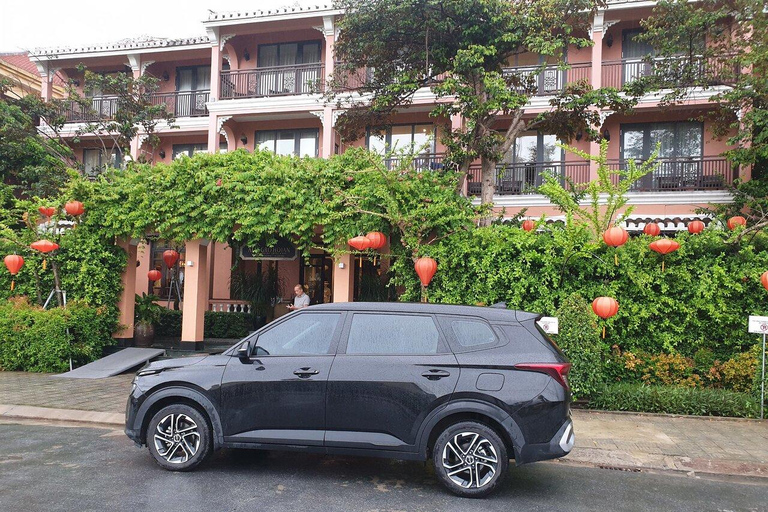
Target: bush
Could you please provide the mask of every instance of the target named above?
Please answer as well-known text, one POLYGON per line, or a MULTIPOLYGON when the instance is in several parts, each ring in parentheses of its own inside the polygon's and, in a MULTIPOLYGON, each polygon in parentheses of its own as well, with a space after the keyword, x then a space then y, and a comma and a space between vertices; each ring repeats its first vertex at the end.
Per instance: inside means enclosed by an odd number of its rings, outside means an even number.
POLYGON ((32 305, 24 298, 14 298, 0 305, 0 369, 10 371, 55 372, 68 370, 70 356, 77 367, 101 357, 104 346, 111 344, 112 320, 105 313, 105 308, 92 307, 81 301, 73 300, 64 308, 54 308, 47 310, 32 305))
POLYGON ((583 398, 592 395, 605 380, 605 363, 608 352, 608 346, 601 340, 600 331, 589 303, 580 294, 574 294, 565 299, 557 312, 560 328, 559 334, 554 336, 557 343, 569 359, 573 365, 569 374, 569 382, 574 398, 583 398))
MULTIPOLYGON (((240 338, 244 337, 253 330, 253 315, 246 313, 231 313, 207 311, 205 317, 204 337, 209 338, 240 338)), ((155 327, 156 336, 177 338, 181 336, 182 312, 163 308, 160 320, 155 327)))
POLYGON ((717 389, 690 388, 671 386, 652 386, 630 383, 619 383, 605 386, 592 396, 588 404, 589 408, 608 410, 711 416, 756 417, 759 413, 759 401, 750 394, 717 389))

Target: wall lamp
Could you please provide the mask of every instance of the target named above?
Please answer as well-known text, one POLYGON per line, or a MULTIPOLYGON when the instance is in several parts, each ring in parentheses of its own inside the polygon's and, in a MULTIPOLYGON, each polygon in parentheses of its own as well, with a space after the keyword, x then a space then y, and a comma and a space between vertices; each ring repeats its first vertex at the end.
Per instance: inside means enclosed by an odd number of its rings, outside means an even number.
POLYGON ((610 133, 608 129, 605 129, 603 133, 603 137, 606 141, 610 141, 611 138, 610 133))
POLYGON ((166 155, 166 153, 165 151, 161 149, 158 153, 161 159, 164 159, 166 155))
POLYGON ((245 61, 249 61, 251 56, 247 49, 245 49, 244 52, 243 57, 245 61))
POLYGON ((244 145, 246 145, 248 141, 248 140, 245 134, 242 134, 240 138, 241 143, 244 145))
POLYGON ((609 33, 606 38, 606 44, 608 48, 612 47, 614 40, 613 33, 609 33))
POLYGON ((168 71, 167 70, 163 72, 162 79, 167 82, 171 79, 170 78, 168 71))

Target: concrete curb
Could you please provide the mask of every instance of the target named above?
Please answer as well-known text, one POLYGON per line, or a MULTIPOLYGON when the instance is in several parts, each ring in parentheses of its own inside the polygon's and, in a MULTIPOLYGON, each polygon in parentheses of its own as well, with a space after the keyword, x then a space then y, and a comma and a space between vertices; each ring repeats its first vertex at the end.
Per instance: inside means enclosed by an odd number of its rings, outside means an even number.
POLYGON ((0 418, 5 419, 10 419, 14 418, 55 421, 85 423, 124 428, 125 422, 124 414, 92 411, 61 409, 20 405, 0 404, 0 418))

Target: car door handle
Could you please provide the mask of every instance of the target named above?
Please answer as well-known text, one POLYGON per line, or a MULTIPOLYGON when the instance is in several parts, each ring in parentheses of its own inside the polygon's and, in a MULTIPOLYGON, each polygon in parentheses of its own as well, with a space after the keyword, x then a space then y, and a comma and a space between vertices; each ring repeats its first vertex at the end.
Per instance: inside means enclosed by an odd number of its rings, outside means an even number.
POLYGON ((294 375, 296 375, 301 378, 308 378, 313 375, 318 375, 319 371, 309 367, 303 367, 305 368, 300 368, 294 371, 294 375))
POLYGON ((430 380, 438 380, 445 377, 449 377, 450 373, 448 371, 435 369, 432 369, 423 373, 422 372, 422 376, 430 380))

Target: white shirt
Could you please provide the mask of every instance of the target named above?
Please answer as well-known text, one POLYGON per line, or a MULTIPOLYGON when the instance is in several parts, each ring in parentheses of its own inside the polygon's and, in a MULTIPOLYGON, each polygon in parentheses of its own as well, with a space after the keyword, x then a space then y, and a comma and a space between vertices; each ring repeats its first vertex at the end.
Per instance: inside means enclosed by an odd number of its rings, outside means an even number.
POLYGON ((310 305, 310 300, 309 296, 305 293, 304 293, 300 296, 296 296, 294 299, 294 307, 298 309, 298 308, 302 308, 310 305))

